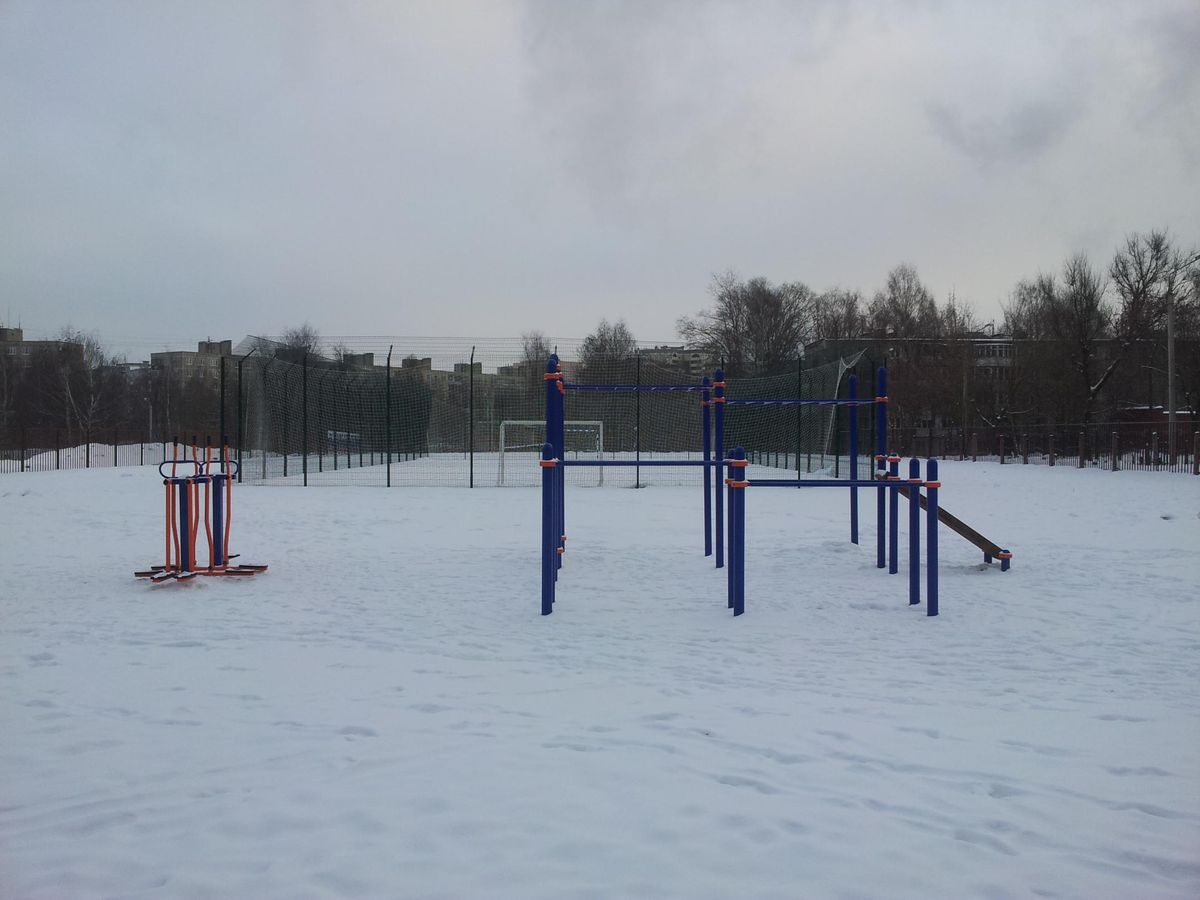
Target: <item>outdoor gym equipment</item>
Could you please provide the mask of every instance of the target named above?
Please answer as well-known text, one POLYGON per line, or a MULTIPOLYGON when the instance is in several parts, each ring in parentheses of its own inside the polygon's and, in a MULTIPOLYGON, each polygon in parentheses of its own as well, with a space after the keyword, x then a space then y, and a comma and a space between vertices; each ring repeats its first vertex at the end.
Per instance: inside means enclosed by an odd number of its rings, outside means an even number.
POLYGON ((238 472, 238 463, 230 458, 227 445, 223 447, 218 459, 213 460, 211 445, 206 446, 203 461, 196 445, 192 446, 192 458, 176 457, 159 464, 159 474, 163 477, 165 518, 164 535, 164 563, 134 573, 135 577, 148 579, 156 584, 172 581, 188 581, 198 576, 251 576, 267 570, 268 565, 229 562, 240 555, 229 552, 232 515, 232 487, 238 472), (203 510, 203 533, 207 547, 207 564, 199 565, 197 551, 201 530, 201 510, 203 510), (179 474, 179 466, 192 469, 189 474, 179 474), (169 475, 164 469, 170 466, 169 475))
POLYGON ((706 376, 701 384, 627 385, 570 384, 564 381, 557 355, 549 357, 545 371, 546 427, 542 456, 541 615, 551 615, 556 598, 556 584, 566 550, 564 468, 572 466, 644 466, 699 467, 704 470, 704 555, 712 555, 714 524, 716 568, 725 567, 726 539, 728 535, 727 604, 735 616, 745 613, 745 487, 844 487, 849 489, 851 543, 859 543, 858 489, 877 490, 877 567, 899 573, 899 498, 909 500, 909 604, 919 604, 920 509, 927 511, 927 615, 938 616, 937 523, 942 522, 983 550, 986 564, 999 558, 1002 570, 1008 570, 1012 554, 940 508, 938 498, 937 460, 928 460, 926 479, 920 477, 920 461, 910 459, 908 479, 899 475, 900 456, 887 453, 887 372, 882 366, 877 372, 877 391, 873 399, 858 399, 856 376, 850 375, 846 399, 800 399, 738 400, 727 397, 724 372, 717 368, 711 381, 706 376), (701 392, 702 460, 568 460, 564 458, 565 397, 569 390, 621 392, 701 392), (726 460, 724 444, 725 406, 847 406, 850 438, 848 478, 843 480, 809 479, 747 479, 746 453, 740 446, 726 460), (872 479, 858 479, 858 406, 876 406, 876 464, 872 479), (715 496, 711 478, 716 469, 715 496))

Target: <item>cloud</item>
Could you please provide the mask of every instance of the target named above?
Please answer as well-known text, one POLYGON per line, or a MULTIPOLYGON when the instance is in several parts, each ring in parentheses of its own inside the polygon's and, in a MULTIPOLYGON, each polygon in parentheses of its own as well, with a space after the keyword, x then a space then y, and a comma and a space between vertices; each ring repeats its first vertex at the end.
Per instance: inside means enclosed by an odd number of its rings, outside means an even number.
POLYGON ((1074 98, 1043 98, 1029 101, 1001 110, 987 108, 981 101, 957 106, 935 103, 928 104, 925 111, 933 130, 940 138, 983 168, 1005 165, 1019 165, 1034 162, 1062 141, 1082 112, 1074 98))
POLYGON ((749 5, 714 2, 539 2, 529 3, 523 22, 528 69, 527 86, 536 129, 600 208, 635 205, 692 189, 697 182, 718 183, 734 172, 751 167, 774 127, 782 87, 798 68, 818 65, 833 49, 849 15, 840 3, 762 3, 749 5))

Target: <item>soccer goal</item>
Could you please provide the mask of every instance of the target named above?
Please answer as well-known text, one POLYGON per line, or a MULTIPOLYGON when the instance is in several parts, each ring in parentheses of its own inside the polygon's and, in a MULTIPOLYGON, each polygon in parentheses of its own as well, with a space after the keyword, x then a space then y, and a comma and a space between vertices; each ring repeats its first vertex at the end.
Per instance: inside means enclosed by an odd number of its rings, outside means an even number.
MULTIPOLYGON (((499 449, 498 486, 509 484, 536 484, 536 464, 545 440, 545 420, 505 420, 499 424, 499 449), (511 472, 506 483, 506 460, 509 465, 515 462, 520 468, 520 475, 511 472)), ((564 453, 573 458, 588 458, 603 459, 604 443, 604 423, 600 421, 568 421, 564 423, 564 453)), ((598 475, 598 485, 603 486, 604 471, 602 466, 594 470, 598 475)))

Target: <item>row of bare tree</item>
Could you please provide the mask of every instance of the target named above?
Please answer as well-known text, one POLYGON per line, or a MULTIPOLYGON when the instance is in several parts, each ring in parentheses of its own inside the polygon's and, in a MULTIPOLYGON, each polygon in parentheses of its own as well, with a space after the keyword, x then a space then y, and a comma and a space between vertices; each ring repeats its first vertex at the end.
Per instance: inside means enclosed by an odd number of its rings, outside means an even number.
MULTIPOLYGON (((838 287, 818 293, 799 281, 774 284, 763 278, 744 280, 729 272, 713 278, 711 307, 678 320, 679 335, 689 346, 709 351, 734 378, 773 375, 864 349, 869 360, 890 365, 892 412, 898 426, 1026 425, 1047 422, 1087 422, 1116 415, 1123 407, 1165 405, 1169 343, 1173 343, 1177 408, 1185 412, 1200 407, 1200 253, 1185 250, 1164 231, 1130 235, 1103 266, 1080 254, 1069 257, 1059 270, 1018 282, 1003 309, 1003 322, 983 326, 969 305, 951 294, 940 304, 911 265, 896 266, 870 298, 857 290, 838 287)), ((133 371, 107 355, 96 335, 65 329, 26 359, 0 354, 0 447, 47 446, 52 437, 74 443, 117 432, 149 438, 218 431, 219 385, 211 372, 185 377, 167 370, 133 371)), ((637 355, 638 344, 625 322, 602 321, 580 346, 581 377, 602 380, 637 355)), ((270 352, 347 355, 345 346, 323 347, 320 333, 308 324, 289 329, 270 352)), ((537 388, 550 343, 540 332, 526 333, 522 358, 537 388)))
POLYGON ((97 335, 65 327, 52 340, 35 342, 29 355, 0 354, 0 450, 76 445, 89 442, 110 442, 116 439, 156 441, 176 435, 207 434, 217 436, 218 381, 214 378, 144 368, 131 369, 123 360, 107 353, 97 335))
POLYGON ((1065 260, 1059 273, 1046 273, 1018 283, 1003 309, 1003 323, 982 325, 969 305, 950 294, 941 306, 910 264, 897 266, 869 299, 857 290, 837 288, 818 293, 799 281, 775 285, 762 278, 742 280, 730 272, 713 279, 711 308, 678 320, 678 332, 689 345, 711 350, 734 376, 772 375, 793 368, 800 353, 820 359, 864 349, 872 360, 891 366, 893 411, 907 425, 932 418, 962 426, 1043 421, 1089 421, 1131 405, 1164 405, 1169 336, 1174 338, 1177 407, 1195 410, 1200 403, 1200 253, 1183 250, 1164 230, 1129 236, 1106 266, 1098 266, 1080 253, 1065 260))

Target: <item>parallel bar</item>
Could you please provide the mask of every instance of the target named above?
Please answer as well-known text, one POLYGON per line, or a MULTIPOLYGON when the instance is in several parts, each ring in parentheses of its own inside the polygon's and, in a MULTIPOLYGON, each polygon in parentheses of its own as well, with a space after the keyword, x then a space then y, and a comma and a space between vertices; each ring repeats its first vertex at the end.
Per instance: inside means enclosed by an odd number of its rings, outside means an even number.
POLYGON ((877 488, 884 483, 879 481, 858 479, 852 480, 812 479, 761 479, 751 478, 748 482, 750 487, 821 487, 844 488, 877 488))
POLYGON ((811 406, 848 406, 853 407, 874 405, 879 401, 873 400, 855 400, 845 399, 823 400, 777 399, 766 399, 758 400, 752 399, 732 400, 727 401, 728 406, 775 406, 788 407, 811 406))
POLYGON ((715 460, 614 460, 560 460, 561 465, 571 467, 638 467, 654 466, 663 467, 702 467, 718 465, 715 460))
POLYGON ((626 392, 633 393, 656 392, 701 392, 707 389, 702 385, 697 384, 675 385, 649 385, 625 384, 611 385, 564 383, 566 390, 589 392, 626 392))

